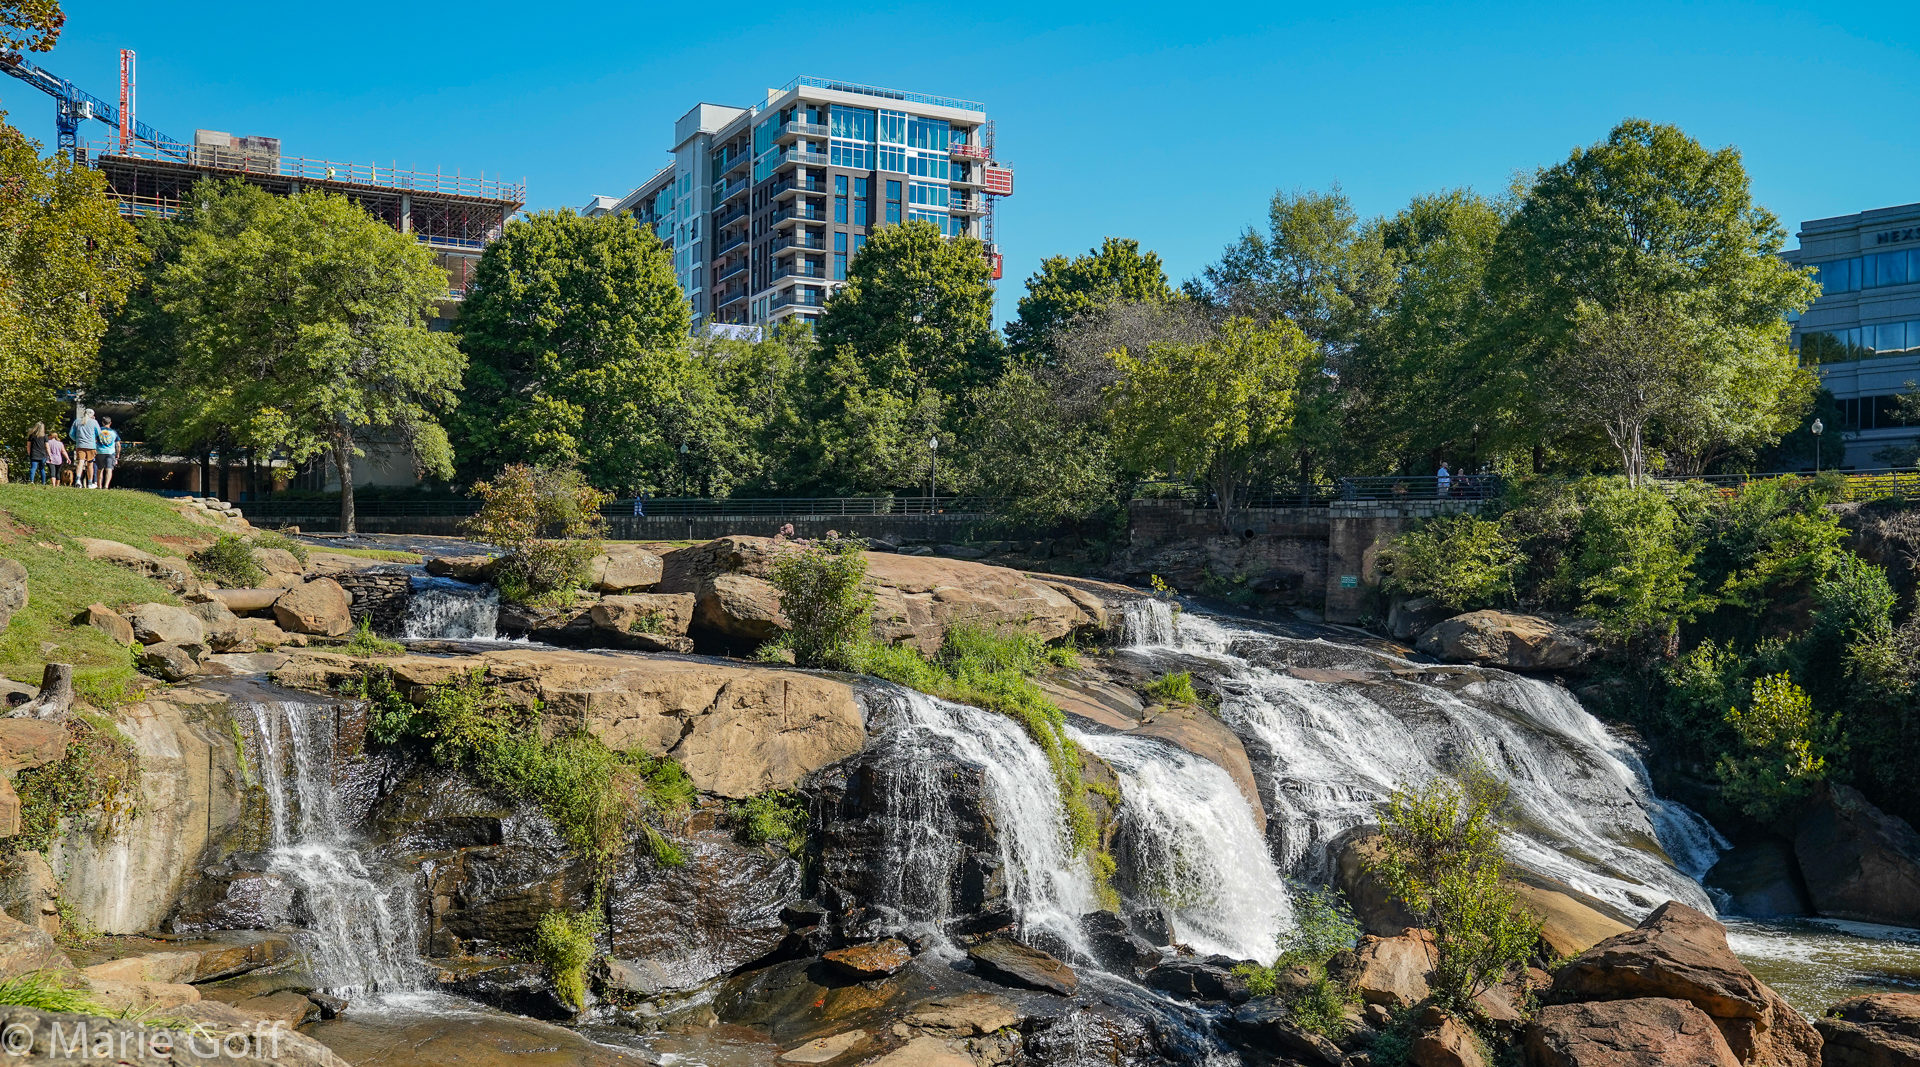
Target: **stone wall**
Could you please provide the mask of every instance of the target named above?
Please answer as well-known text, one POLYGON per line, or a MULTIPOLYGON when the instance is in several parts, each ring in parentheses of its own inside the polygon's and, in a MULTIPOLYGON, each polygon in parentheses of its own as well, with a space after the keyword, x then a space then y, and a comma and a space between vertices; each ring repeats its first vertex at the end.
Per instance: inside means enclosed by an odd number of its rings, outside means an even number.
POLYGON ((407 574, 395 571, 362 570, 342 572, 331 576, 351 597, 351 615, 356 624, 364 619, 376 633, 391 634, 398 631, 409 605, 411 580, 407 574))
MULTIPOLYGON (((820 538, 830 531, 897 542, 963 543, 1005 535, 987 518, 977 514, 895 515, 636 516, 625 515, 608 518, 608 538, 645 541, 708 540, 737 532, 771 537, 785 523, 793 523, 797 537, 820 538)), ((355 522, 360 533, 460 536, 470 516, 458 515, 373 516, 360 515, 355 522)), ((311 533, 338 532, 338 515, 322 514, 248 516, 256 525, 275 528, 292 525, 311 533)))
POLYGON ((1474 501, 1350 501, 1326 507, 1252 508, 1237 513, 1232 530, 1224 529, 1218 509, 1195 507, 1183 501, 1135 500, 1129 504, 1129 545, 1114 567, 1130 581, 1145 582, 1155 573, 1183 591, 1220 593, 1249 589, 1259 602, 1321 609, 1329 622, 1358 622, 1369 613, 1379 581, 1376 559, 1379 548, 1413 522, 1430 516, 1473 509, 1474 501))

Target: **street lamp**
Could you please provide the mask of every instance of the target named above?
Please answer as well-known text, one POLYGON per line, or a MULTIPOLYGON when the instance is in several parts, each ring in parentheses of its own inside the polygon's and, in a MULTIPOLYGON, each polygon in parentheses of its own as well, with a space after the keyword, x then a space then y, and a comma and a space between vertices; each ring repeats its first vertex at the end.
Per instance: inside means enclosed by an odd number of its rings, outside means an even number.
POLYGON ((684 442, 679 446, 680 464, 680 472, 682 476, 682 498, 687 497, 689 492, 689 480, 687 470, 687 458, 689 451, 689 445, 684 442))
POLYGON ((929 438, 930 471, 929 478, 929 514, 937 510, 937 449, 939 444, 937 436, 929 438))
POLYGON ((1816 474, 1818 475, 1821 469, 1820 438, 1824 430, 1823 421, 1817 418, 1812 423, 1810 429, 1814 438, 1816 457, 1816 474))

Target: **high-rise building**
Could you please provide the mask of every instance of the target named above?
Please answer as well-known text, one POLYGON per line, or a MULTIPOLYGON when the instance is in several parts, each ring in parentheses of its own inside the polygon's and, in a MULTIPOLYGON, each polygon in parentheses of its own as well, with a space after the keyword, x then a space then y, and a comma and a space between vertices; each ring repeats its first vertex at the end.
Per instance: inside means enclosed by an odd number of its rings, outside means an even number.
POLYGON ((983 103, 804 76, 768 93, 761 105, 745 108, 699 103, 676 122, 672 162, 622 199, 596 197, 582 210, 588 214, 627 211, 650 225, 672 250, 677 277, 690 300, 696 324, 771 325, 789 318, 816 319, 827 297, 846 278, 848 262, 876 227, 916 219, 932 222, 949 236, 981 239, 996 279, 1001 275, 991 216, 994 198, 1012 193, 1012 170, 993 159, 993 130, 983 103))
POLYGON ((1859 469, 1885 465, 1886 458, 1914 445, 1920 437, 1920 426, 1900 418, 1896 399, 1920 382, 1920 203, 1804 222, 1798 234, 1799 248, 1785 254, 1791 263, 1815 267, 1823 293, 1795 324, 1794 337, 1804 361, 1816 365, 1823 384, 1840 404, 1843 425, 1826 429, 1846 434, 1845 464, 1859 469))

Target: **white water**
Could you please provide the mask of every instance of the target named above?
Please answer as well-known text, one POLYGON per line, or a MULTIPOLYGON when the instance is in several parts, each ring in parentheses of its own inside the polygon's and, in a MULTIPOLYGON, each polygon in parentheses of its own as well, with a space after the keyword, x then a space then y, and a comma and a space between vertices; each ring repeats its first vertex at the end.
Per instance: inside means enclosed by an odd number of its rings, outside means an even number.
POLYGON ((1047 758, 1019 724, 1005 716, 889 686, 892 762, 889 778, 887 835, 891 863, 883 904, 896 910, 906 922, 936 930, 953 915, 953 878, 962 858, 945 775, 952 763, 979 767, 985 776, 985 799, 998 847, 1007 898, 1024 934, 1047 933, 1084 952, 1078 917, 1099 907, 1085 860, 1072 855, 1066 818, 1047 758))
POLYGON ((1246 800, 1228 773, 1217 765, 1159 740, 1114 734, 1091 734, 1074 732, 1075 741, 1107 762, 1119 777, 1122 795, 1119 859, 1122 865, 1120 881, 1149 903, 1164 904, 1171 913, 1176 940, 1200 952, 1271 963, 1277 954, 1277 937, 1293 925, 1289 897, 1246 800))
POLYGON ((1252 745, 1257 767, 1270 783, 1269 840, 1280 867, 1291 877, 1322 881, 1329 873, 1328 843, 1344 830, 1374 821, 1377 807, 1395 787, 1455 774, 1478 763, 1507 784, 1519 827, 1506 841, 1514 862, 1638 915, 1674 898, 1711 912, 1712 904, 1698 882, 1726 844, 1701 817, 1656 795, 1638 756, 1559 687, 1495 670, 1421 665, 1390 654, 1322 641, 1283 637, 1186 612, 1174 619, 1158 602, 1148 602, 1131 642, 1135 654, 1218 676, 1223 718, 1252 745))
POLYGON ((296 888, 307 912, 312 944, 309 961, 316 979, 330 990, 347 993, 414 989, 421 982, 416 911, 410 882, 385 884, 369 871, 340 821, 333 778, 333 717, 328 706, 287 702, 261 702, 252 704, 259 768, 269 805, 271 840, 268 869, 296 888))
POLYGON ((423 580, 416 579, 411 592, 407 613, 402 623, 402 637, 416 639, 461 639, 492 640, 497 636, 498 592, 490 585, 474 585, 449 581, 423 580))

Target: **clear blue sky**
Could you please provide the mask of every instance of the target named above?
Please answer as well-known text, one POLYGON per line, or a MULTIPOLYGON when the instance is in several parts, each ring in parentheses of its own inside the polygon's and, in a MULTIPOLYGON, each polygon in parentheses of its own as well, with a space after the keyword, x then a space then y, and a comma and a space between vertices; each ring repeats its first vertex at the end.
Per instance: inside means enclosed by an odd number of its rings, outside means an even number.
MULTIPOLYGON (((1363 213, 1389 213, 1419 192, 1464 185, 1494 192, 1516 172, 1555 162, 1629 115, 1676 123, 1707 144, 1742 148, 1757 199, 1788 223, 1920 199, 1920 3, 1558 3, 1393 5, 936 3, 775 5, 482 3, 427 5, 195 4, 179 9, 85 0, 72 3, 60 46, 39 61, 104 98, 117 98, 117 49, 139 52, 139 117, 187 140, 196 127, 281 137, 289 154, 526 177, 531 208, 578 207, 593 193, 624 194, 665 162, 673 120, 696 101, 746 105, 801 72, 983 100, 998 123, 1000 155, 1017 167, 1016 196, 1001 203, 998 234, 1007 259, 999 312, 1009 317, 1023 281, 1045 255, 1083 251, 1108 234, 1135 238, 1161 254, 1176 281, 1195 273, 1244 227, 1260 219, 1272 191, 1342 183, 1363 213)), ((14 80, 0 78, 0 103, 29 135, 52 142, 52 101, 14 80)))

